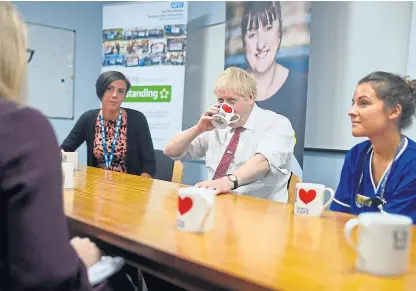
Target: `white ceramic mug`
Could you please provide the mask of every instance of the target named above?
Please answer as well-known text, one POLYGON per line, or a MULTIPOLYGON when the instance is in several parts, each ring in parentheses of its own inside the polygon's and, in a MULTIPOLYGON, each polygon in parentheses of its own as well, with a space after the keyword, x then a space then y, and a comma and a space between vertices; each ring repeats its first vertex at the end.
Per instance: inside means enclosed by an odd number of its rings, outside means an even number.
POLYGON ((236 122, 240 120, 240 115, 235 113, 234 109, 226 103, 221 103, 218 112, 212 116, 213 118, 212 123, 215 127, 220 129, 224 129, 231 124, 236 122))
POLYGON ((77 170, 78 168, 78 152, 67 152, 61 151, 62 162, 64 163, 65 162, 74 164, 74 169, 77 170))
POLYGON ((399 275, 405 273, 408 269, 410 257, 410 250, 412 219, 406 216, 393 214, 386 214, 375 212, 361 213, 357 218, 350 219, 345 225, 344 232, 347 241, 356 252, 358 256, 355 263, 356 268, 360 271, 376 275, 386 276, 399 275), (354 243, 351 236, 352 231, 355 227, 359 227, 358 234, 358 244, 354 243))
POLYGON ((323 210, 329 206, 333 199, 335 194, 334 190, 322 184, 308 183, 296 183, 296 201, 294 207, 294 212, 296 215, 313 216, 320 216, 323 210), (331 195, 330 199, 325 203, 325 191, 328 191, 331 195))
POLYGON ((66 189, 73 189, 74 187, 74 165, 75 164, 63 162, 65 163, 61 163, 62 167, 63 177, 63 188, 66 189))
POLYGON ((179 188, 178 191, 177 220, 177 227, 178 229, 190 232, 206 232, 212 230, 214 223, 214 209, 215 191, 210 189, 188 187, 186 188, 179 188))

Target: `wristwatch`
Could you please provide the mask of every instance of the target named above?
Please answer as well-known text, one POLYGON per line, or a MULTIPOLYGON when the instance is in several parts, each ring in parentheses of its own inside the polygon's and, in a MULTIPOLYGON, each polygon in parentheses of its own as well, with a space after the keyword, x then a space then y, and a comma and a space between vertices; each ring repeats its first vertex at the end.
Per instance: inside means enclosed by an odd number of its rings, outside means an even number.
POLYGON ((238 188, 238 181, 237 177, 233 174, 226 174, 226 175, 231 182, 233 182, 234 185, 233 189, 230 190, 233 190, 235 189, 238 188))

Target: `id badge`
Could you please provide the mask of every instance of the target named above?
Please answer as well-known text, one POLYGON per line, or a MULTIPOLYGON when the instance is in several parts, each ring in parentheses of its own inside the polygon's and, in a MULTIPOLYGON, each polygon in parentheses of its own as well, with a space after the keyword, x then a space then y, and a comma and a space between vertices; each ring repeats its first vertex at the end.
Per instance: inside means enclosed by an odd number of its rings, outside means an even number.
POLYGON ((356 204, 358 208, 362 208, 363 206, 370 207, 372 204, 372 202, 370 198, 368 197, 357 193, 356 198, 356 204))

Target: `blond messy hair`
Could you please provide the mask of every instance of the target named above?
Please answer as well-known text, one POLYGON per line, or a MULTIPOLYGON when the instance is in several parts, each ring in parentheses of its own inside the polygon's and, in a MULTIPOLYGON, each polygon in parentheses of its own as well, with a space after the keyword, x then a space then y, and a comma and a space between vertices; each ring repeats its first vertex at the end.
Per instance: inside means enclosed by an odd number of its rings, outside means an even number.
POLYGON ((251 94, 255 100, 257 93, 256 84, 256 80, 253 75, 250 74, 246 71, 240 68, 234 67, 229 67, 217 78, 214 84, 214 93, 230 92, 248 98, 251 94))
POLYGON ((0 2, 0 84, 0 98, 2 98, 18 102, 20 99, 24 82, 26 77, 27 63, 27 54, 26 50, 27 46, 27 28, 21 16, 10 2, 0 2))

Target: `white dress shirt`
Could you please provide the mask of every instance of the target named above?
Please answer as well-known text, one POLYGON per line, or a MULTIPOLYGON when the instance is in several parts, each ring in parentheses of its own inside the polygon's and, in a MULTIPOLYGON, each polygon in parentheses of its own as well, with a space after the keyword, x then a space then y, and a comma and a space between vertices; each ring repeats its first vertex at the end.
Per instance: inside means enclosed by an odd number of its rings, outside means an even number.
MULTIPOLYGON (((291 162, 295 145, 294 136, 294 131, 290 122, 287 118, 271 111, 262 109, 255 104, 254 107, 246 122, 243 127, 234 157, 226 174, 231 174, 256 154, 261 154, 268 160, 271 171, 264 177, 250 184, 242 186, 234 190, 233 192, 250 196, 282 202, 287 202, 288 198, 287 184, 290 177, 291 169, 291 162)), ((186 151, 179 157, 173 159, 193 160, 205 157, 205 164, 208 171, 208 178, 212 179, 226 149, 234 133, 234 129, 228 127, 225 129, 216 129, 205 132, 194 139, 186 151)))

